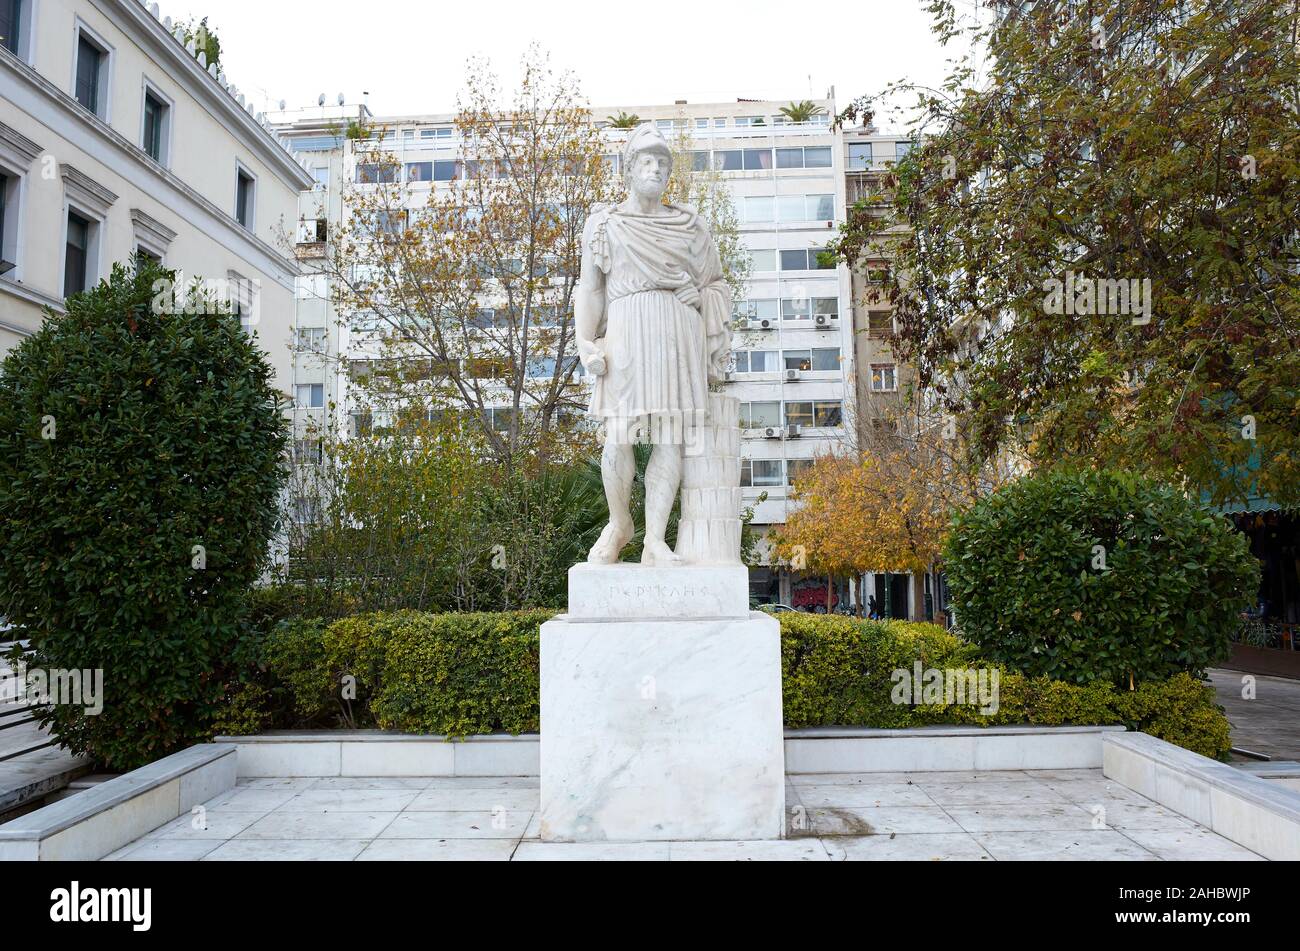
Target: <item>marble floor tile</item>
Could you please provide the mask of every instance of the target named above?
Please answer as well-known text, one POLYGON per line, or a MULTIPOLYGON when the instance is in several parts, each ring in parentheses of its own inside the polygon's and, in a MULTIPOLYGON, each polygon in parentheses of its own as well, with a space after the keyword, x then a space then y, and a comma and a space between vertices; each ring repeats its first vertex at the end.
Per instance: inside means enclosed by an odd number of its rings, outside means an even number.
POLYGON ((323 789, 346 790, 372 789, 377 790, 410 790, 419 791, 428 787, 433 780, 429 777, 325 777, 314 780, 308 788, 314 790, 323 789))
POLYGON ((284 805, 302 791, 291 788, 273 788, 237 786, 202 804, 210 811, 215 810, 226 812, 252 812, 264 814, 284 805))
POLYGON ((528 841, 520 843, 514 854, 513 861, 665 861, 669 858, 669 843, 610 843, 606 842, 590 843, 548 843, 528 841))
POLYGON ((668 843, 670 861, 828 861, 830 856, 822 841, 813 837, 770 841, 722 841, 676 842, 668 843))
POLYGON ((996 832, 976 834, 973 838, 998 861, 1109 861, 1118 860, 1157 861, 1158 857, 1115 830, 1093 831, 1040 831, 996 832))
POLYGON ((811 773, 787 774, 787 783, 799 787, 830 785, 855 785, 859 784, 876 785, 887 783, 906 783, 914 781, 918 775, 927 775, 904 772, 871 772, 869 773, 811 773))
POLYGON ((1165 861, 1264 861, 1264 857, 1200 825, 1187 829, 1167 830, 1125 829, 1122 834, 1165 861))
POLYGON ((218 810, 209 810, 201 816, 191 813, 184 814, 149 833, 144 839, 185 839, 226 840, 239 834, 267 813, 259 812, 226 812, 218 810))
POLYGON ((357 857, 357 861, 509 861, 518 843, 513 839, 375 839, 357 857))
POLYGON ((884 784, 826 785, 811 787, 803 787, 800 793, 800 802, 805 808, 840 807, 901 806, 905 805, 934 806, 937 802, 928 795, 923 786, 897 783, 884 784))
POLYGON ((279 807, 277 811, 290 812, 364 812, 387 813, 399 812, 407 808, 421 794, 417 789, 376 789, 372 788, 350 789, 312 789, 301 791, 279 807))
POLYGON ((951 805, 945 807, 947 814, 965 831, 974 833, 1012 831, 1090 831, 1094 829, 1094 816, 1081 807, 1070 803, 1058 804, 1046 803, 1018 804, 998 803, 981 805, 951 805))
POLYGON ((839 835, 858 836, 897 833, 960 833, 962 828, 938 806, 883 806, 879 807, 834 807, 812 808, 807 809, 808 828, 805 834, 815 836, 839 835))
POLYGON ((1044 804, 1066 804, 1070 801, 1063 795, 1040 782, 1023 780, 972 782, 932 782, 923 778, 918 780, 916 786, 930 797, 934 803, 944 806, 1011 804, 1033 805, 1044 804))
POLYGON ((109 856, 104 860, 131 861, 197 861, 222 844, 222 840, 212 839, 155 839, 153 840, 137 840, 109 856))
POLYGON ((878 835, 863 837, 829 837, 822 840, 834 860, 865 861, 992 861, 990 854, 968 833, 878 835))
POLYGON ((491 787, 483 788, 428 789, 418 794, 406 807, 407 811, 457 811, 482 810, 490 812, 495 809, 536 811, 540 806, 540 793, 538 789, 514 787, 491 787))
POLYGON ((520 839, 533 815, 529 810, 507 811, 496 816, 486 811, 404 812, 377 836, 384 839, 406 838, 520 839))
POLYGON ((350 861, 356 858, 367 845, 366 840, 329 838, 321 839, 235 839, 222 844, 204 857, 201 861, 350 861))
POLYGON ((256 821, 236 837, 242 839, 305 839, 309 840, 342 839, 369 840, 379 835, 399 816, 398 812, 299 812, 275 811, 256 821))

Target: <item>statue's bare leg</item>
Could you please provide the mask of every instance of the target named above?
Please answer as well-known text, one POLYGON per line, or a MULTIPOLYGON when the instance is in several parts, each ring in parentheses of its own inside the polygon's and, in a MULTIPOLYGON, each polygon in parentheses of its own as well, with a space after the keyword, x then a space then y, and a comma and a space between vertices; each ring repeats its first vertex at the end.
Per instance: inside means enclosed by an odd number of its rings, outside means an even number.
POLYGON ((683 446, 678 443, 661 443, 654 447, 646 472, 646 520, 645 541, 642 559, 643 564, 665 566, 683 564, 682 559, 669 548, 665 541, 665 533, 669 516, 678 493, 683 471, 683 446))
POLYGON ((630 444, 621 444, 607 439, 601 455, 601 470, 610 519, 588 556, 588 562, 596 564, 611 564, 617 562, 622 549, 634 536, 634 525, 630 510, 631 492, 636 469, 634 447, 630 444))

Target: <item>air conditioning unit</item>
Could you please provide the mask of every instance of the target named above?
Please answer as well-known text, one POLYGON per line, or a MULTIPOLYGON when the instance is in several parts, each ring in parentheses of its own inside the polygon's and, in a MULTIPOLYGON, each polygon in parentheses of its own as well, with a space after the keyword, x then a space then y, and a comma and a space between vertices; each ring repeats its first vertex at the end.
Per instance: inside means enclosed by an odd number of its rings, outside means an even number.
POLYGON ((801 371, 798 369, 787 369, 785 372, 785 381, 798 381, 801 377, 801 371))
POLYGON ((753 330, 770 330, 775 329, 776 323, 775 319, 771 318, 752 318, 748 320, 748 329, 753 330))
POLYGON ((802 425, 798 424, 793 424, 785 427, 785 434, 786 438, 799 438, 802 434, 802 425))
POLYGON ((771 439, 778 439, 782 438, 782 429, 779 427, 768 427, 764 429, 764 438, 771 439))
POLYGON ((832 324, 833 316, 825 314, 818 314, 814 316, 815 328, 819 330, 827 330, 832 329, 832 324))

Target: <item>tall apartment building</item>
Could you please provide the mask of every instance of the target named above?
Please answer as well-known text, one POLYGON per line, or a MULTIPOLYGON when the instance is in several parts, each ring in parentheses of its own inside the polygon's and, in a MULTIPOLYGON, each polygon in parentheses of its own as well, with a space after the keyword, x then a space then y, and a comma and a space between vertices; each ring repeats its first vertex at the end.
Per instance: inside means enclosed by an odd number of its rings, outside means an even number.
MULTIPOLYGON (((751 266, 746 294, 735 305, 734 363, 725 385, 741 402, 744 499, 754 508, 753 527, 764 532, 786 521, 792 480, 819 455, 848 447, 859 398, 871 394, 871 376, 860 386, 864 373, 878 372, 880 385, 896 391, 899 371, 883 371, 889 355, 861 347, 868 318, 857 314, 853 276, 848 268, 829 265, 818 257, 843 221, 857 162, 878 173, 908 146, 896 136, 832 129, 833 98, 817 101, 823 113, 810 122, 792 123, 779 111, 787 100, 697 104, 626 105, 591 109, 609 142, 609 161, 616 163, 628 132, 610 127, 609 118, 624 113, 653 124, 672 142, 682 130, 689 134, 697 168, 717 168, 732 196, 751 266)), ((321 107, 278 116, 275 126, 311 170, 318 183, 302 197, 299 256, 308 269, 332 230, 348 218, 342 192, 359 183, 356 143, 341 133, 349 122, 361 119, 384 133, 378 144, 405 176, 434 188, 449 187, 463 152, 451 113, 374 118, 353 108, 321 107)), ((309 425, 334 402, 343 421, 350 407, 341 368, 377 356, 356 328, 334 326, 324 275, 301 277, 298 332, 306 350, 295 379, 302 425, 309 425)), ((826 581, 766 565, 751 569, 752 595, 763 602, 825 604, 826 581)))
POLYGON ((192 276, 225 282, 275 368, 277 385, 286 392, 290 375, 289 344, 296 268, 283 237, 297 217, 298 195, 313 183, 308 173, 215 64, 210 66, 183 42, 180 27, 138 0, 5 0, 0 6, 0 243, 0 354, 40 327, 45 308, 60 314, 65 298, 106 278, 114 262, 131 262, 141 253, 192 276))

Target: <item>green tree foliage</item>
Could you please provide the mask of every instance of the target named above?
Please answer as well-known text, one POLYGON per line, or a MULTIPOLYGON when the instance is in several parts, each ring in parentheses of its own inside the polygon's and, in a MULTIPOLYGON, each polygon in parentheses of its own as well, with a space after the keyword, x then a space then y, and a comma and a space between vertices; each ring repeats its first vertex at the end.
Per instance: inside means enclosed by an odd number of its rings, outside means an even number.
POLYGON ((1250 554, 1248 541, 1225 518, 1207 512, 1176 490, 1128 473, 1057 471, 1007 484, 956 519, 944 555, 959 628, 988 658, 1027 673, 1076 683, 1105 682, 1120 686, 1165 679, 1182 670, 1198 674, 1227 655, 1229 637, 1258 587, 1259 564, 1250 554))
MULTIPOLYGON (((1224 500, 1262 493, 1291 504, 1300 501, 1300 256, 1296 242, 1300 208, 1300 70, 1297 66, 1297 4, 1291 0, 1039 0, 1026 4, 996 4, 998 15, 971 38, 979 53, 963 60, 940 90, 919 90, 918 144, 877 193, 855 204, 837 249, 851 261, 889 245, 897 259, 887 288, 899 326, 897 355, 916 364, 921 384, 938 394, 984 456, 1022 447, 1040 464, 1074 457, 1141 467, 1224 500), (1122 292, 1149 300, 1149 307, 1123 307, 1122 292)), ((959 18, 951 0, 932 0, 937 32, 945 41, 957 38, 959 18)), ((872 102, 865 99, 840 118, 870 115, 872 102)))
POLYGON ((191 19, 181 25, 186 43, 193 42, 197 52, 204 52, 207 65, 217 64, 220 68, 221 52, 221 43, 214 28, 209 26, 207 16, 199 20, 191 19))
POLYGON ((155 281, 172 279, 172 273, 145 263, 136 270, 116 265, 109 280, 68 300, 66 315, 49 317, 43 327, 7 355, 0 379, 0 608, 31 640, 37 668, 103 671, 104 707, 97 716, 72 703, 43 707, 37 715, 72 752, 90 754, 103 766, 126 770, 205 738, 246 608, 246 591, 262 571, 278 513, 285 431, 270 367, 234 318, 193 292, 188 314, 154 306, 155 281))

